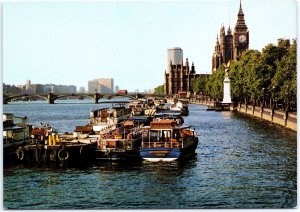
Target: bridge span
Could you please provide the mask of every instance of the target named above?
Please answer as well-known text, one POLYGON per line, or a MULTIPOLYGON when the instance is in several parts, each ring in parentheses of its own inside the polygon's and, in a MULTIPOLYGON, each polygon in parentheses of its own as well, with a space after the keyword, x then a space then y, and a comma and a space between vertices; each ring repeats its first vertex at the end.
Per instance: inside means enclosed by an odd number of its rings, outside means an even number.
POLYGON ((57 94, 53 93, 44 94, 46 93, 41 94, 35 93, 37 94, 4 94, 3 97, 3 104, 8 104, 8 102, 12 101, 12 100, 26 97, 39 98, 47 100, 49 104, 54 104, 55 100, 70 97, 88 97, 92 98, 95 104, 99 103, 99 99, 105 98, 110 99, 116 97, 127 97, 130 99, 135 99, 145 97, 155 96, 156 97, 165 97, 165 95, 158 95, 141 93, 137 93, 119 94, 110 94, 90 93, 61 93, 57 94))

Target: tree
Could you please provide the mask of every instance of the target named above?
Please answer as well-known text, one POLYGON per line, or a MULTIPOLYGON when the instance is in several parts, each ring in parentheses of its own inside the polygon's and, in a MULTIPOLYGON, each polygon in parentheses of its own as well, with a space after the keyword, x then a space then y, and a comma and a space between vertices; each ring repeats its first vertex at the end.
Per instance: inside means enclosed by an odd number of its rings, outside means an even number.
POLYGON ((159 85, 161 86, 157 86, 154 90, 154 94, 159 95, 163 95, 164 93, 164 85, 159 85))
POLYGON ((273 86, 271 82, 276 72, 278 63, 282 58, 283 56, 287 54, 288 50, 290 47, 290 41, 287 39, 278 39, 278 43, 277 46, 272 44, 268 44, 263 50, 262 53, 263 64, 264 63, 266 67, 265 67, 263 75, 264 77, 263 87, 270 93, 272 91, 273 87, 273 86))
POLYGON ((199 94, 197 93, 203 92, 201 93, 205 92, 206 89, 205 88, 206 84, 208 79, 206 75, 201 75, 197 77, 191 79, 191 84, 192 90, 193 92, 199 94))
POLYGON ((240 61, 240 67, 242 67, 244 73, 243 74, 243 91, 244 95, 248 98, 250 97, 254 100, 262 97, 263 95, 262 89, 263 87, 263 71, 265 68, 262 60, 262 56, 260 52, 256 50, 250 50, 243 53, 240 61))
POLYGON ((224 66, 220 66, 215 72, 211 74, 206 84, 206 89, 211 97, 215 98, 213 99, 221 100, 223 96, 223 82, 224 78, 225 70, 224 66))
POLYGON ((247 90, 243 88, 244 82, 244 70, 239 62, 235 61, 232 61, 229 70, 229 76, 231 80, 231 91, 233 99, 234 100, 236 100, 241 101, 246 95, 247 90))
POLYGON ((293 44, 290 47, 286 53, 281 59, 276 61, 276 72, 272 80, 272 87, 273 85, 276 89, 277 93, 277 98, 286 102, 292 100, 296 102, 297 86, 297 56, 296 58, 297 50, 297 44, 296 40, 293 40, 293 44))

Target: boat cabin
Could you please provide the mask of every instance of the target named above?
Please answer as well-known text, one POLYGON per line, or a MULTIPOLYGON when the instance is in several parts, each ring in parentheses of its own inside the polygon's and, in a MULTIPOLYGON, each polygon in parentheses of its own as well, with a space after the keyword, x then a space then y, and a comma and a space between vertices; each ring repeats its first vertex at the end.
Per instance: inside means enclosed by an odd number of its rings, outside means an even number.
POLYGON ((187 138, 195 137, 194 131, 190 130, 190 126, 175 126, 177 125, 176 121, 165 119, 167 120, 163 120, 155 121, 151 122, 150 126, 147 126, 143 127, 144 132, 144 136, 142 138, 142 148, 162 147, 175 148, 184 148, 188 143, 190 139, 187 138))

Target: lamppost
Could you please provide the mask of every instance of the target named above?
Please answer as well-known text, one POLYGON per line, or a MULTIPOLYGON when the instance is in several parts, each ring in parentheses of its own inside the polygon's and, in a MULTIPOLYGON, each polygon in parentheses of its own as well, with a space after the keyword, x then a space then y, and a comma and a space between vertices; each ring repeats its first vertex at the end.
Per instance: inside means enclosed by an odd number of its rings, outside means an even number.
POLYGON ((288 116, 290 101, 290 86, 289 85, 285 86, 287 87, 287 104, 285 108, 285 119, 284 117, 285 121, 285 126, 287 123, 288 116))
POLYGON ((265 90, 267 89, 263 88, 262 87, 263 96, 263 100, 261 106, 261 116, 263 113, 265 101, 265 90))
POLYGON ((265 92, 266 88, 263 88, 263 108, 265 105, 265 92))
POLYGON ((275 108, 275 102, 274 98, 275 86, 272 86, 271 95, 270 103, 271 109, 271 117, 273 121, 274 112, 275 108))
POLYGON ((290 105, 290 86, 289 85, 285 86, 287 87, 287 104, 286 111, 289 111, 290 105))

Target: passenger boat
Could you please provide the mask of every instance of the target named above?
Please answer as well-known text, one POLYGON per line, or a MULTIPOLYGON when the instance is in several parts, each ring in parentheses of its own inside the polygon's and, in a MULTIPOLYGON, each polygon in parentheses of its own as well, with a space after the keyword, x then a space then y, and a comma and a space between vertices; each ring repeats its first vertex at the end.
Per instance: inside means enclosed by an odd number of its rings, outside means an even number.
POLYGON ((140 150, 140 155, 144 160, 156 162, 157 161, 172 161, 187 158, 195 154, 195 150, 198 144, 198 138, 194 130, 191 130, 189 126, 176 126, 176 121, 172 120, 160 120, 151 122, 150 126, 143 127, 143 131, 142 142, 140 150))
POLYGON ((180 100, 175 103, 170 105, 170 110, 173 111, 178 111, 180 112, 182 116, 187 116, 189 115, 188 104, 185 102, 180 100))
POLYGON ((31 143, 30 135, 32 126, 27 123, 27 117, 17 117, 10 113, 4 113, 3 116, 3 156, 4 162, 17 161, 16 154, 15 154, 18 147, 31 143))
POLYGON ((177 126, 178 125, 182 125, 184 122, 184 120, 182 116, 181 117, 181 112, 177 111, 162 111, 164 112, 157 113, 154 115, 153 120, 157 120, 168 119, 176 121, 177 126))
POLYGON ((123 105, 119 105, 121 106, 113 106, 110 108, 104 108, 93 110, 90 113, 89 125, 93 126, 92 127, 94 132, 99 132, 108 128, 115 128, 115 127, 118 122, 119 118, 131 116, 131 110, 123 105))
POLYGON ((96 153, 96 160, 103 160, 116 161, 125 160, 132 159, 130 160, 140 159, 139 152, 138 152, 141 145, 141 129, 144 125, 142 124, 141 119, 130 119, 132 120, 127 120, 123 122, 119 123, 116 129, 110 131, 104 134, 100 134, 100 138, 98 142, 96 153))

